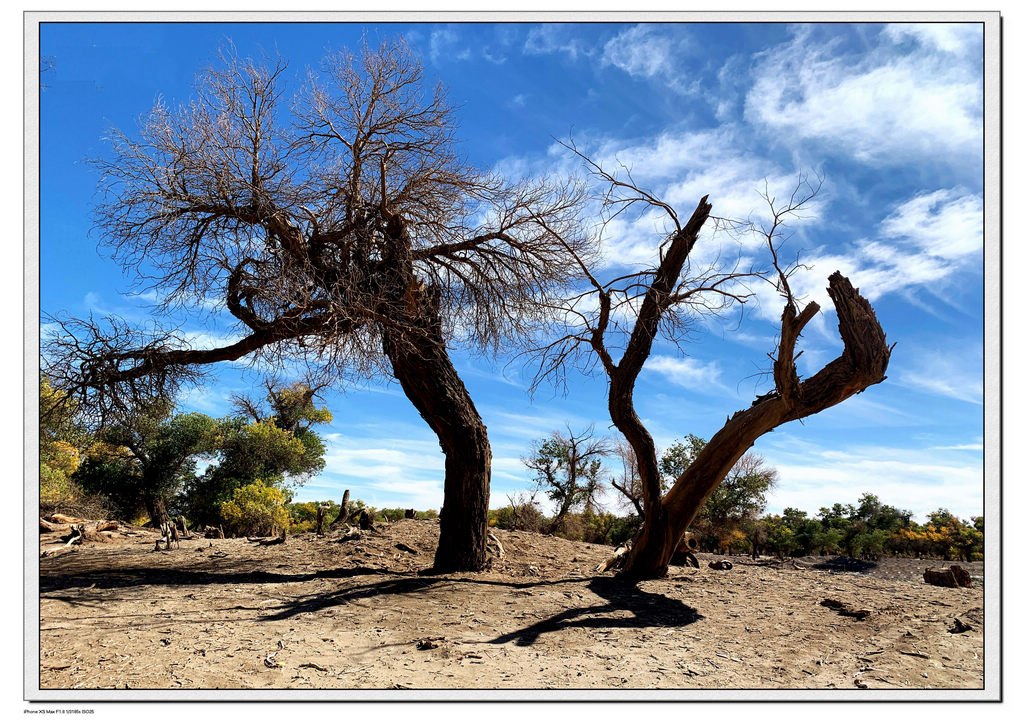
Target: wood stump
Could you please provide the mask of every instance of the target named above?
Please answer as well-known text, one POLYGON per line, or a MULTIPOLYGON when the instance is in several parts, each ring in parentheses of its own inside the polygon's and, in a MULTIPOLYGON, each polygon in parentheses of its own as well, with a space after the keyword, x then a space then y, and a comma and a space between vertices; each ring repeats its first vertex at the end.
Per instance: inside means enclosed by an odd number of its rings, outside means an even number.
POLYGON ((929 568, 924 571, 924 581, 929 584, 951 588, 964 587, 969 588, 974 586, 967 570, 958 565, 951 565, 947 568, 929 568))

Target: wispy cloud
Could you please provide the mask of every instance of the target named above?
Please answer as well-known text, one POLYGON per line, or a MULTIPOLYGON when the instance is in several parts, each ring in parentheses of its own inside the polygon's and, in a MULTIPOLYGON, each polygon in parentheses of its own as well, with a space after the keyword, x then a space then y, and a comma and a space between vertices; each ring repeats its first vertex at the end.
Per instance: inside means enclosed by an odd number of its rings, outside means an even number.
POLYGON ((628 28, 607 41, 603 47, 599 63, 601 67, 614 67, 636 78, 654 79, 683 95, 698 92, 700 85, 699 80, 685 81, 695 75, 686 72, 686 60, 695 46, 689 35, 689 31, 677 24, 640 24, 628 28))
POLYGON ((470 48, 464 43, 456 29, 450 26, 446 26, 432 31, 429 37, 428 52, 431 62, 436 65, 444 61, 460 61, 469 60, 471 56, 470 48))
POLYGON ((758 55, 753 70, 755 81, 744 104, 747 119, 777 140, 794 146, 819 141, 821 149, 849 154, 861 161, 885 165, 915 160, 946 164, 961 162, 966 156, 980 159, 981 135, 981 64, 980 31, 977 25, 963 24, 930 31, 921 26, 893 26, 879 36, 879 44, 866 54, 846 55, 837 40, 817 40, 812 26, 797 27, 792 40, 758 55), (896 46, 905 39, 916 41, 911 49, 896 46))
POLYGON ((899 383, 912 387, 930 394, 934 394, 978 405, 983 404, 984 386, 980 349, 976 350, 968 348, 955 357, 944 353, 916 354, 912 357, 914 366, 898 377, 899 383))
POLYGON ((721 370, 717 361, 703 362, 692 357, 674 357, 655 355, 649 358, 644 366, 648 370, 656 372, 664 376, 672 383, 692 391, 704 394, 715 394, 728 391, 720 380, 721 370))
POLYGON ((655 26, 640 24, 632 27, 615 36, 605 44, 600 61, 602 65, 616 67, 634 76, 647 77, 671 72, 673 68, 672 60, 674 48, 678 46, 678 42, 658 32, 655 26))
POLYGON ((524 54, 531 55, 541 55, 563 53, 575 61, 578 57, 592 55, 595 51, 580 37, 576 33, 573 25, 557 23, 546 23, 530 29, 523 47, 524 54))

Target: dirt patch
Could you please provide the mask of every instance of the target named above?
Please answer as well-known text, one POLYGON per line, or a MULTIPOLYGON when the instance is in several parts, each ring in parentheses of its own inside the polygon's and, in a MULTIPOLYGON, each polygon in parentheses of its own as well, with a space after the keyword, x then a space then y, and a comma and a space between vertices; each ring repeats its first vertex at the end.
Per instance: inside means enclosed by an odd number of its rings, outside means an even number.
MULTIPOLYGON (((951 589, 926 585, 916 568, 941 566, 940 561, 886 560, 854 573, 818 566, 828 558, 807 558, 783 563, 733 558, 733 570, 709 570, 712 555, 699 555, 701 568, 670 568, 669 578, 630 585, 608 574, 592 573, 611 549, 527 533, 495 531, 506 553, 485 573, 441 575, 418 574, 430 565, 439 532, 436 521, 401 520, 358 535, 290 536, 285 544, 266 546, 244 539, 182 540, 180 549, 153 551, 156 532, 113 540, 115 544, 86 544, 40 562, 40 684, 43 689, 584 689, 782 689, 821 688, 979 689, 983 686, 982 587, 951 589)), ((971 574, 982 580, 981 563, 970 563, 971 574)))

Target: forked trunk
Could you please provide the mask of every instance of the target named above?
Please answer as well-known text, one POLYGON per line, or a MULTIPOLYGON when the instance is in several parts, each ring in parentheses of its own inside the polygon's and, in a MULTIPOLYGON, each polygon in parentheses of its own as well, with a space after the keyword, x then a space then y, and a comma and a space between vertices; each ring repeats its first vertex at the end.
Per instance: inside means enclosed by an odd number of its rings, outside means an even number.
POLYGON ((646 521, 622 570, 625 576, 646 578, 665 576, 672 556, 688 526, 692 523, 701 507, 744 453, 750 449, 758 438, 781 424, 810 416, 835 405, 884 379, 891 349, 886 345, 885 336, 871 306, 843 276, 837 272, 830 276, 828 291, 835 305, 844 346, 844 353, 806 381, 798 381, 793 363, 792 347, 801 329, 818 308, 810 305, 799 315, 789 309, 783 317, 783 337, 779 357, 790 360, 775 371, 777 390, 758 399, 748 408, 731 416, 662 499, 663 517, 646 521))

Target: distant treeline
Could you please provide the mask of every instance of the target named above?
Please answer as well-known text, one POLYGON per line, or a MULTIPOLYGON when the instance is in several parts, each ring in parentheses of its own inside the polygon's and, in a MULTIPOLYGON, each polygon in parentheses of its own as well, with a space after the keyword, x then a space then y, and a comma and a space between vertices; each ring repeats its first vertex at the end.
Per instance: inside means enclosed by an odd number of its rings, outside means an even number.
MULTIPOLYGON (((701 551, 723 554, 749 554, 754 551, 774 556, 842 555, 865 558, 889 556, 927 557, 966 561, 983 559, 984 537, 984 517, 978 516, 965 523, 942 507, 928 515, 925 524, 915 522, 911 511, 882 504, 876 495, 864 493, 855 505, 838 504, 820 508, 815 517, 795 508, 786 508, 782 515, 762 515, 741 519, 715 520, 700 516, 693 527, 701 551)), ((639 515, 620 516, 591 509, 567 515, 557 530, 552 529, 552 518, 545 516, 534 501, 519 503, 490 511, 490 524, 501 529, 520 530, 554 534, 567 539, 600 544, 617 545, 631 538, 641 526, 639 515)))

